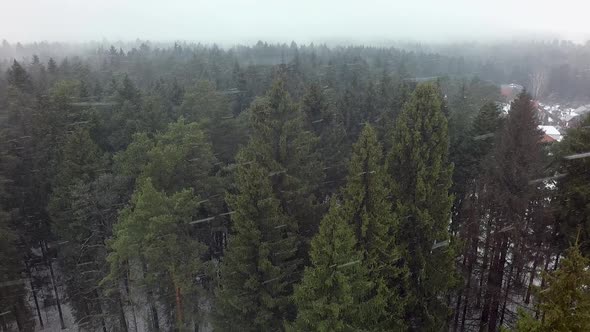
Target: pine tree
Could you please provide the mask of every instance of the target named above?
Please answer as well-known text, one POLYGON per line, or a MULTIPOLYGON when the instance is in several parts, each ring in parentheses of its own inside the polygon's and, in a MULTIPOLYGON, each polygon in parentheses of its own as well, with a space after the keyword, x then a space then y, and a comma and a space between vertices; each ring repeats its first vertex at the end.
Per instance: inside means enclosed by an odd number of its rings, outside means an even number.
POLYGON ((390 181, 383 163, 382 148, 377 139, 376 132, 368 123, 363 129, 358 140, 353 147, 353 152, 348 171, 347 182, 343 190, 343 206, 348 222, 352 225, 358 244, 364 255, 371 280, 376 284, 370 294, 375 301, 382 302, 383 307, 373 309, 382 311, 376 320, 383 329, 401 329, 403 325, 402 318, 404 305, 400 293, 405 285, 405 270, 400 259, 400 251, 397 246, 396 239, 399 227, 399 217, 393 213, 389 197, 390 193, 389 189, 390 181))
POLYGON ((234 118, 227 97, 220 92, 215 90, 214 86, 210 82, 205 81, 199 83, 187 92, 180 108, 181 114, 188 119, 192 121, 199 122, 211 141, 214 150, 220 160, 227 162, 231 162, 235 156, 241 143, 247 140, 246 129, 241 121, 244 118, 234 118))
POLYGON ((151 139, 147 133, 139 133, 134 135, 134 139, 125 150, 115 154, 115 169, 123 175, 129 176, 139 179, 151 178, 153 184, 157 189, 172 193, 179 191, 185 188, 192 188, 200 195, 209 195, 215 189, 214 180, 211 171, 215 159, 211 146, 197 122, 188 123, 181 117, 178 121, 168 124, 166 130, 157 134, 151 139))
POLYGON ((372 285, 363 257, 362 249, 358 248, 356 237, 347 217, 347 213, 336 199, 332 199, 331 209, 321 222, 319 232, 312 238, 310 253, 312 265, 306 268, 301 283, 295 288, 294 300, 298 310, 297 318, 291 329, 299 331, 346 331, 373 330, 367 323, 373 315, 373 303, 366 300, 372 285))
POLYGON ((149 177, 138 184, 130 205, 121 211, 118 224, 116 225, 113 239, 109 242, 110 252, 108 258, 110 272, 106 281, 116 280, 128 272, 136 287, 146 286, 147 301, 151 304, 152 324, 157 330, 160 324, 155 303, 166 304, 170 299, 175 298, 173 306, 176 317, 174 326, 181 329, 197 324, 198 303, 196 277, 204 273, 206 268, 201 259, 206 250, 205 246, 192 238, 189 224, 197 214, 199 198, 190 190, 185 190, 169 195, 155 189, 149 177))
POLYGON ((300 109, 291 100, 284 88, 282 81, 276 81, 265 97, 255 101, 249 109, 251 132, 250 141, 246 148, 253 159, 269 172, 273 190, 280 203, 285 214, 296 219, 302 236, 308 241, 317 230, 320 218, 316 196, 323 177, 322 167, 316 150, 317 138, 310 132, 304 130, 304 123, 300 109))
POLYGON ((448 161, 448 145, 447 122, 441 109, 441 101, 436 87, 431 84, 421 84, 417 88, 399 116, 392 134, 392 148, 388 156, 388 166, 392 181, 393 208, 400 217, 400 224, 398 236, 399 242, 405 249, 402 257, 409 270, 410 285, 406 291, 409 301, 406 311, 407 321, 411 329, 429 330, 445 326, 449 312, 444 297, 454 282, 454 267, 452 250, 446 246, 434 248, 433 243, 444 243, 449 240, 448 230, 452 197, 449 193, 451 182, 452 167, 448 161))
MULTIPOLYGON (((2 262, 0 270, 0 309, 3 313, 3 317, 0 321, 0 326, 3 330, 8 331, 10 326, 16 327, 20 331, 32 331, 34 327, 31 310, 28 302, 26 286, 21 280, 22 276, 21 274, 24 269, 23 262, 24 258, 19 246, 17 234, 9 223, 10 221, 9 214, 4 210, 5 206, 0 206, 0 261, 2 262)), ((3 185, 0 183, 0 198, 5 198, 3 185)), ((5 180, 7 180, 0 176, 0 181, 5 180)))
POLYGON ((104 263, 105 253, 100 250, 104 248, 105 237, 101 239, 98 231, 80 208, 78 198, 76 194, 78 187, 91 182, 96 179, 106 165, 103 153, 92 139, 88 130, 84 128, 79 128, 70 134, 61 148, 57 165, 57 171, 52 182, 52 189, 47 208, 53 222, 52 231, 63 244, 60 248, 58 263, 62 271, 70 276, 65 283, 67 293, 73 307, 73 313, 77 320, 83 319, 94 328, 105 325, 100 294, 94 287, 100 278, 100 274, 97 268, 83 274, 79 264, 96 261, 104 263), (97 246, 99 250, 94 250, 93 244, 97 246))
POLYGON ((13 64, 6 74, 8 83, 12 86, 16 88, 20 91, 27 93, 33 93, 33 84, 30 76, 20 64, 15 60, 13 60, 13 64))
POLYGON ((237 157, 238 166, 235 177, 237 193, 228 195, 227 200, 232 212, 232 229, 227 250, 221 266, 220 284, 217 293, 216 309, 218 317, 217 324, 220 329, 231 331, 273 331, 282 328, 283 319, 292 320, 293 312, 290 297, 292 290, 292 283, 298 279, 300 261, 296 257, 299 247, 297 223, 294 219, 283 212, 280 206, 280 202, 274 195, 269 177, 265 168, 255 161, 249 150, 242 150, 237 157))
POLYGON ((498 135, 502 123, 499 110, 494 103, 487 103, 480 110, 470 128, 465 135, 464 139, 457 143, 451 155, 454 165, 453 183, 452 190, 455 197, 451 227, 451 231, 456 233, 463 241, 462 245, 463 257, 462 265, 465 278, 465 285, 459 289, 455 308, 454 325, 456 330, 459 325, 459 319, 461 316, 461 326, 464 326, 468 309, 471 302, 472 284, 472 275, 478 258, 480 245, 480 233, 483 227, 477 219, 479 207, 482 203, 480 194, 483 189, 481 175, 489 154, 492 150, 495 141, 494 137, 498 135))
MULTIPOLYGON (((580 248, 585 255, 590 257, 590 185, 590 175, 587 170, 590 165, 590 158, 578 158, 580 159, 564 160, 561 164, 561 168, 560 173, 567 175, 558 181, 557 210, 557 218, 559 221, 559 231, 563 235, 562 246, 573 241, 576 237, 578 230, 580 231, 579 237, 580 244, 580 248)), ((590 116, 586 116, 579 128, 570 129, 567 134, 559 145, 559 155, 563 157, 583 153, 590 151, 590 116)))
POLYGON ((47 66, 49 74, 53 75, 57 74, 57 65, 54 59, 52 58, 51 57, 48 61, 48 65, 47 66))
POLYGON ((301 106, 302 111, 305 116, 306 127, 315 134, 318 139, 317 149, 319 154, 319 157, 326 170, 326 180, 323 184, 323 193, 331 193, 341 186, 342 180, 346 174, 346 166, 343 162, 347 157, 350 151, 347 145, 347 138, 342 121, 339 114, 335 111, 331 101, 331 97, 323 91, 319 83, 313 83, 308 86, 305 94, 302 99, 301 106))
POLYGON ((546 286, 538 292, 538 308, 542 317, 541 321, 536 321, 526 314, 522 314, 515 331, 523 332, 568 331, 582 332, 590 330, 590 295, 590 272, 588 268, 590 264, 590 260, 582 255, 579 244, 576 244, 568 249, 559 269, 551 273, 546 274, 546 286))
POLYGON ((483 257, 489 257, 489 269, 486 278, 486 285, 480 325, 481 330, 495 331, 502 316, 500 306, 503 290, 509 290, 512 283, 513 272, 522 269, 526 261, 524 250, 528 234, 535 222, 530 213, 531 202, 539 188, 530 184, 530 181, 541 176, 542 165, 541 132, 538 128, 537 112, 529 95, 524 91, 511 103, 511 109, 492 152, 492 158, 484 171, 485 190, 480 194, 486 203, 482 214, 489 216, 487 239, 483 257), (506 269, 507 259, 510 252, 510 269, 506 269))

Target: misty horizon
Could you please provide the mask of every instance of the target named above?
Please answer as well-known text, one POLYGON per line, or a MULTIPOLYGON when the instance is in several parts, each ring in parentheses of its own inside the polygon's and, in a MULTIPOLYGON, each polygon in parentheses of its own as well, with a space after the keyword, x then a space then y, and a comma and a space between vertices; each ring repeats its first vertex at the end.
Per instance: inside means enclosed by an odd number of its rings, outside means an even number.
POLYGON ((449 1, 440 6, 429 0, 391 3, 379 0, 366 3, 325 1, 320 3, 305 1, 278 4, 271 1, 245 1, 227 0, 210 3, 175 1, 148 3, 130 1, 120 4, 113 0, 102 1, 98 3, 81 3, 65 0, 46 2, 27 0, 11 2, 4 6, 5 13, 11 14, 0 22, 0 38, 12 43, 51 42, 77 43, 91 41, 133 41, 137 39, 159 42, 185 41, 219 45, 225 47, 243 44, 253 44, 260 40, 271 43, 295 42, 299 44, 322 43, 333 45, 360 44, 376 46, 386 46, 401 42, 446 43, 491 42, 564 39, 583 44, 590 35, 590 23, 586 23, 582 10, 572 10, 579 6, 573 0, 562 1, 559 6, 547 1, 526 1, 522 3, 512 3, 506 0, 475 4, 462 0, 449 1))

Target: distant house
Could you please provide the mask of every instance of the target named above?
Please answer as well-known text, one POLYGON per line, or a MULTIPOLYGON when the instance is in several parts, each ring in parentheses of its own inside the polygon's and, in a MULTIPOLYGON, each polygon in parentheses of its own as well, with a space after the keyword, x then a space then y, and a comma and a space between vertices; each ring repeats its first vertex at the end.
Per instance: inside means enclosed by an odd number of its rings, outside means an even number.
POLYGON ((580 118, 579 114, 578 114, 573 111, 568 114, 564 115, 561 119, 564 127, 567 128, 569 128, 574 127, 580 118))
POLYGON ((577 114, 584 114, 590 112, 590 105, 583 105, 585 106, 581 106, 575 109, 574 112, 577 114))
POLYGON ((541 140, 541 143, 548 143, 557 142, 561 141, 563 137, 558 129, 554 126, 545 125, 541 125, 540 124, 539 129, 543 131, 544 135, 541 140))

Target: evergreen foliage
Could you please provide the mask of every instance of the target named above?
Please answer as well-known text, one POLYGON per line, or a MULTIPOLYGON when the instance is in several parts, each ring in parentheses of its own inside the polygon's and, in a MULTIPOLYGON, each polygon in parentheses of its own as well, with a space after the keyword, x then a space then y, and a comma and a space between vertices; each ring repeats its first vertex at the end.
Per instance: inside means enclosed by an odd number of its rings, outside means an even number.
POLYGON ((450 214, 453 197, 448 193, 451 185, 452 166, 448 160, 448 145, 447 120, 442 112, 439 94, 434 84, 420 84, 417 88, 399 116, 391 135, 392 147, 388 157, 388 167, 392 182, 393 208, 400 218, 400 224, 398 236, 399 242, 404 249, 402 257, 409 270, 409 286, 406 291, 408 300, 406 311, 406 320, 411 329, 431 330, 446 324, 449 313, 444 297, 454 282, 453 250, 449 247, 433 248, 433 244, 450 240, 449 231, 450 214))

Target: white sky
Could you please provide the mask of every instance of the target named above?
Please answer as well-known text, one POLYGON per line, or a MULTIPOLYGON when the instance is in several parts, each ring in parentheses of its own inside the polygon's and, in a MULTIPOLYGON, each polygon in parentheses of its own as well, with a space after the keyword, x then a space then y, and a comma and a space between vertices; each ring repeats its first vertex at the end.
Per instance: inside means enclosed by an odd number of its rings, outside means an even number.
POLYGON ((528 38, 564 38, 583 41, 590 37, 589 4, 584 0, 357 0, 209 0, 0 0, 0 39, 25 42, 45 40, 50 41, 131 40, 138 38, 159 41, 184 40, 190 41, 217 42, 222 44, 249 43, 259 40, 287 42, 302 42, 339 40, 369 43, 396 40, 435 41, 453 41, 528 38))

